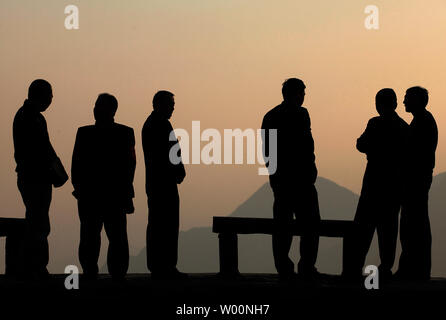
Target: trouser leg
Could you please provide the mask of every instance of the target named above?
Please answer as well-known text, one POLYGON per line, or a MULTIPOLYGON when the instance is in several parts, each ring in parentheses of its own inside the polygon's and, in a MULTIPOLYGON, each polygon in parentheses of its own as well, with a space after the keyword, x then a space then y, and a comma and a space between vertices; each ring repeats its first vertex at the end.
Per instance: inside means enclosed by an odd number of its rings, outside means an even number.
POLYGON ((362 195, 360 198, 354 220, 354 227, 353 234, 349 248, 349 252, 345 252, 348 256, 343 272, 346 275, 350 275, 355 276, 362 275, 362 272, 369 249, 371 244, 376 227, 376 213, 366 196, 362 195))
POLYGON ((109 242, 107 258, 107 264, 109 272, 112 276, 118 278, 123 277, 127 273, 129 262, 129 250, 127 234, 127 226, 126 215, 124 212, 114 211, 112 209, 105 213, 104 226, 109 242))
POLYGON ((401 210, 400 225, 400 233, 401 253, 399 261, 398 272, 402 274, 407 275, 411 272, 411 263, 412 252, 413 245, 410 243, 416 240, 412 238, 411 234, 415 233, 411 230, 410 230, 413 225, 413 222, 411 222, 411 217, 413 214, 410 209, 408 203, 404 203, 401 210))
POLYGON ((179 200, 178 193, 174 193, 169 195, 163 195, 163 198, 148 198, 149 214, 149 219, 147 229, 147 263, 148 269, 152 272, 171 272, 176 268, 178 257, 178 244, 179 222, 179 200))
POLYGON ((300 245, 300 255, 301 257, 298 265, 299 273, 306 272, 311 272, 315 270, 315 266, 317 259, 319 243, 319 236, 317 233, 320 220, 320 215, 317 190, 314 185, 312 185, 302 191, 301 193, 302 197, 295 202, 296 209, 294 210, 297 220, 302 222, 306 230, 305 231, 301 238, 300 245))
POLYGON ((278 230, 272 234, 272 244, 274 261, 276 269, 279 274, 286 274, 294 272, 294 264, 289 257, 289 253, 292 242, 292 235, 284 229, 293 221, 293 214, 290 199, 284 194, 278 190, 274 190, 273 216, 278 230))
POLYGON ((101 232, 103 223, 99 209, 94 205, 80 200, 78 202, 78 206, 80 222, 80 231, 79 258, 84 274, 93 275, 98 274, 98 266, 97 264, 99 256, 101 244, 101 232))
POLYGON ((414 204, 414 225, 411 229, 415 232, 413 234, 416 239, 417 240, 412 242, 412 257, 413 271, 417 277, 424 278, 429 278, 431 271, 431 255, 432 239, 429 216, 428 215, 428 197, 427 192, 419 197, 416 204, 414 204))
POLYGON ((418 180, 411 187, 407 195, 402 208, 400 224, 400 238, 402 249, 398 271, 408 277, 425 278, 429 278, 431 270, 431 253, 432 239, 428 209, 428 194, 432 180, 432 176, 427 178, 418 180))
POLYGON ((36 273, 47 272, 47 267, 49 260, 49 248, 47 238, 50 232, 49 210, 52 197, 52 185, 49 183, 44 183, 24 181, 19 179, 18 184, 19 190, 22 196, 26 208, 25 221, 26 219, 25 251, 25 259, 27 267, 36 273))
POLYGON ((400 207, 398 203, 390 204, 392 203, 387 203, 388 207, 384 209, 381 213, 377 228, 379 251, 381 263, 379 268, 381 274, 385 274, 390 275, 392 268, 394 264, 396 251, 398 232, 398 215, 400 207))

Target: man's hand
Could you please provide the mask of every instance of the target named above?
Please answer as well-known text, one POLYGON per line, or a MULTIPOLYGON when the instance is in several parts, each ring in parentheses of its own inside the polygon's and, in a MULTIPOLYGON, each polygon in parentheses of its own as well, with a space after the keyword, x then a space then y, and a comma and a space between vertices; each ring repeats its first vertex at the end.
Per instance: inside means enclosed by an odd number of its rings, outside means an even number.
POLYGON ((314 167, 312 168, 311 173, 311 182, 313 185, 316 181, 318 173, 318 171, 315 164, 313 164, 314 167))
POLYGON ((135 210, 133 202, 133 199, 130 198, 130 199, 125 200, 123 204, 123 209, 126 214, 130 214, 134 213, 135 210))
POLYGON ((186 175, 185 170, 184 172, 183 170, 184 174, 178 175, 177 178, 177 184, 181 184, 183 181, 186 175))
POLYGON ((176 176, 176 182, 177 184, 181 184, 183 181, 186 175, 186 173, 184 167, 181 162, 181 164, 178 168, 176 176))

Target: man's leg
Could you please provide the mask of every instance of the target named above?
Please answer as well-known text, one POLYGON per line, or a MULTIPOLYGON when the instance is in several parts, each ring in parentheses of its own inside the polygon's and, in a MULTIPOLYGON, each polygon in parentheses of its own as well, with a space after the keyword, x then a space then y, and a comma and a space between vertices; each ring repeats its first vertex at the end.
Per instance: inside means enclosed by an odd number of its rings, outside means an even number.
POLYGON ((301 257, 298 266, 298 272, 301 274, 313 274, 316 270, 315 265, 317 260, 319 241, 319 236, 317 233, 320 220, 320 216, 317 191, 314 185, 312 185, 301 190, 299 195, 295 201, 295 208, 296 219, 304 224, 306 230, 305 231, 301 238, 300 245, 300 253, 301 257))
POLYGON ((35 274, 47 274, 48 272, 46 268, 49 260, 49 250, 47 238, 50 232, 49 210, 52 197, 52 185, 49 183, 45 183, 34 181, 26 181, 19 178, 18 183, 19 190, 22 196, 26 209, 26 224, 25 249, 25 259, 27 268, 31 268, 31 272, 35 274))
POLYGON ((103 223, 100 210, 97 205, 84 200, 78 200, 78 207, 80 222, 80 233, 79 258, 83 271, 84 275, 94 277, 96 277, 98 273, 98 266, 97 264, 99 256, 101 244, 101 232, 103 223))
POLYGON ((286 276, 287 275, 294 273, 294 263, 289 257, 289 252, 292 242, 292 235, 284 230, 293 220, 293 215, 290 196, 291 195, 285 191, 278 188, 273 189, 274 194, 273 215, 276 225, 277 223, 278 232, 272 234, 272 241, 273 255, 276 269, 278 273, 286 276))
POLYGON ((178 258, 178 249, 179 227, 179 200, 178 193, 172 195, 171 199, 168 209, 169 214, 166 218, 165 224, 166 228, 166 248, 164 254, 165 260, 169 270, 175 271, 176 269, 178 258))
POLYGON ((127 232, 127 228, 126 213, 112 208, 111 208, 105 213, 104 222, 105 229, 109 242, 107 258, 107 264, 109 272, 113 278, 123 278, 127 273, 129 262, 129 250, 127 232))
POLYGON ((179 199, 177 191, 169 194, 164 194, 162 198, 148 198, 149 212, 149 220, 147 230, 147 266, 151 272, 160 273, 167 273, 175 271, 177 262, 178 254, 179 213, 179 199))
POLYGON ((343 266, 343 275, 347 277, 361 277, 366 258, 371 244, 376 227, 376 212, 370 200, 367 195, 362 194, 359 200, 354 220, 355 228, 350 242, 346 248, 346 252, 342 253, 348 257, 345 259, 346 265, 343 266))
POLYGON ((432 238, 428 213, 428 195, 432 180, 432 176, 421 179, 415 179, 407 195, 402 207, 400 223, 400 238, 402 249, 399 265, 398 274, 404 278, 415 279, 429 279, 431 270, 431 252, 432 238))
POLYGON ((431 269, 432 233, 431 232, 430 221, 428 213, 428 198, 429 188, 424 184, 425 188, 421 189, 414 205, 414 209, 416 214, 414 223, 416 223, 417 228, 415 236, 417 240, 414 244, 413 252, 414 256, 414 266, 415 278, 425 280, 430 279, 431 269))
POLYGON ((397 244, 398 232, 398 217, 400 206, 398 202, 387 201, 384 203, 387 208, 383 208, 379 213, 379 219, 377 229, 380 259, 381 263, 379 267, 380 277, 387 277, 392 275, 392 269, 394 264, 397 244))

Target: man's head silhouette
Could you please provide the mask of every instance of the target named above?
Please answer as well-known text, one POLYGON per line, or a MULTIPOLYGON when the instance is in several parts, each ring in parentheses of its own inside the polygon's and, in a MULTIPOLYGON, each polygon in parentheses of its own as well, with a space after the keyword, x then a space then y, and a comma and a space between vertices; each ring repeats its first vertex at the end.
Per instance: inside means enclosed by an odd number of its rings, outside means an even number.
POLYGON ((428 90, 424 88, 419 86, 415 86, 410 88, 406 90, 404 101, 405 108, 407 112, 412 113, 414 114, 419 112, 425 110, 426 107, 429 99, 428 90))
POLYGON ((153 109, 167 119, 170 119, 174 110, 175 101, 174 100, 174 94, 168 91, 162 90, 156 93, 153 98, 153 109))
POLYGON ((397 106, 397 97, 393 89, 389 88, 384 88, 377 92, 375 99, 376 109, 378 113, 382 116, 385 116, 393 113, 397 106))
POLYGON ((32 82, 29 87, 28 92, 28 99, 38 110, 40 112, 46 111, 52 101, 53 96, 52 92, 52 88, 49 82, 45 80, 41 79, 37 79, 32 82))
POLYGON ((118 102, 116 98, 112 95, 107 93, 101 93, 98 97, 95 103, 94 112, 94 116, 96 121, 103 122, 112 122, 118 107, 118 102))
POLYGON ((287 103, 299 106, 302 106, 304 100, 305 94, 305 89, 306 87, 302 80, 301 80, 297 78, 289 78, 283 83, 282 88, 282 93, 284 101, 287 103))

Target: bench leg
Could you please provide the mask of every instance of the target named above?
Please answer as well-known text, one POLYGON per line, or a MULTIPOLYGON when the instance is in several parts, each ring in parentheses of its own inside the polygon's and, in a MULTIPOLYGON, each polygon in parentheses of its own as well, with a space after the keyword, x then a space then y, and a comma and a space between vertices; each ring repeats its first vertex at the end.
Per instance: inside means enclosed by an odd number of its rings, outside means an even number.
POLYGON ((23 245, 24 247, 23 235, 18 234, 16 235, 9 235, 6 237, 5 254, 5 274, 8 276, 19 276, 23 274, 24 270, 24 258, 23 245))
POLYGON ((219 247, 220 269, 220 275, 225 276, 235 276, 239 275, 238 264, 238 241, 237 234, 233 233, 219 233, 219 247))

